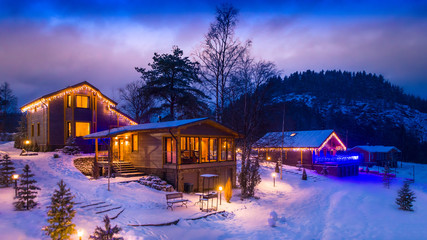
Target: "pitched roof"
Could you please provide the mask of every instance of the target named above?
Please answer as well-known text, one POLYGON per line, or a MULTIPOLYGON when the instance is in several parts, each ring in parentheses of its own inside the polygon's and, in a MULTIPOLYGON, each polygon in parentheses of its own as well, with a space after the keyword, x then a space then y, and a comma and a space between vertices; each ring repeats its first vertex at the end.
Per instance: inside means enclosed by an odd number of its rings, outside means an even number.
POLYGON ((24 112, 27 110, 30 105, 39 103, 42 104, 42 99, 44 103, 45 101, 45 100, 58 95, 66 93, 67 91, 71 91, 76 88, 82 87, 85 85, 90 88, 97 92, 99 95, 108 101, 113 105, 116 106, 117 104, 115 101, 102 94, 99 89, 95 87, 87 81, 84 81, 71 86, 70 86, 48 94, 46 94, 26 104, 21 107, 21 111, 24 112))
MULTIPOLYGON (((135 125, 131 125, 102 131, 94 133, 85 136, 83 137, 87 139, 94 138, 104 138, 118 135, 123 134, 127 132, 144 131, 153 130, 162 130, 166 129, 177 128, 188 125, 193 123, 205 121, 209 121, 218 125, 223 126, 216 122, 205 117, 206 118, 201 118, 181 120, 163 122, 155 123, 150 123, 135 125)), ((233 130, 229 129, 231 131, 235 133, 233 130)))
POLYGON ((371 146, 369 145, 365 146, 367 145, 363 146, 356 146, 350 149, 349 151, 356 149, 354 148, 359 148, 368 152, 372 152, 371 153, 375 152, 386 153, 392 151, 393 149, 397 151, 398 152, 402 152, 399 149, 393 146, 387 146, 377 145, 371 146))
MULTIPOLYGON (((310 131, 298 131, 284 132, 283 145, 284 148, 317 148, 321 146, 328 138, 334 131, 332 130, 314 130, 310 131)), ((270 132, 266 134, 255 143, 255 147, 276 148, 282 148, 282 132, 270 132)))

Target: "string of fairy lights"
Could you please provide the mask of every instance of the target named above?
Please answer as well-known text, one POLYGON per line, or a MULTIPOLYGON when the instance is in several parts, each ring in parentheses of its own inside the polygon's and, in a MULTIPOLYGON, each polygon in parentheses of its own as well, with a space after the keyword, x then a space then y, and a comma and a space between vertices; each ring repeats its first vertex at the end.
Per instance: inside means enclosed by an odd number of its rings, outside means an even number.
POLYGON ((85 84, 70 89, 66 89, 54 95, 45 98, 41 98, 26 105, 21 108, 21 112, 26 112, 28 111, 33 113, 39 108, 46 108, 49 102, 63 97, 70 94, 77 93, 81 91, 88 91, 94 95, 94 96, 98 96, 102 103, 107 105, 109 110, 115 114, 120 118, 124 119, 132 125, 137 125, 137 123, 132 120, 115 109, 116 104, 115 104, 108 99, 103 96, 99 91, 85 84))
POLYGON ((265 151, 283 151, 281 150, 288 151, 317 151, 323 148, 329 141, 332 137, 336 137, 335 138, 339 143, 340 144, 343 151, 346 151, 346 147, 338 137, 335 133, 332 133, 322 144, 320 147, 282 147, 267 147, 269 146, 254 148, 254 150, 265 151))

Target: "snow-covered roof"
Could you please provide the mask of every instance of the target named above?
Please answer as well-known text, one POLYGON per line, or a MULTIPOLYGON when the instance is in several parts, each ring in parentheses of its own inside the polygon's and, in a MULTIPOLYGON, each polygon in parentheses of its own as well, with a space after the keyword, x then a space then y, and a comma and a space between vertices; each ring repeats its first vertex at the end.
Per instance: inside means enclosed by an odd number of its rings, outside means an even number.
MULTIPOLYGON (((310 131, 296 131, 284 132, 283 147, 286 148, 317 148, 321 146, 328 138, 334 131, 332 130, 314 130, 310 131)), ((266 134, 255 143, 255 147, 274 148, 282 148, 282 132, 270 132, 266 134)))
MULTIPOLYGON (((114 136, 128 132, 142 131, 153 130, 159 130, 164 129, 177 128, 186 125, 206 120, 209 120, 206 116, 205 118, 201 118, 181 120, 163 122, 155 123, 148 123, 144 124, 132 125, 106 130, 94 133, 85 136, 83 137, 87 139, 94 138, 103 138, 107 137, 114 136)), ((210 121, 214 122, 215 121, 211 120, 210 121)))
POLYGON ((386 153, 392 151, 393 149, 397 151, 398 152, 402 152, 399 149, 393 146, 389 146, 375 145, 371 146, 370 145, 366 146, 356 146, 349 150, 350 151, 356 149, 354 148, 359 148, 368 152, 372 152, 371 153, 375 152, 386 153))

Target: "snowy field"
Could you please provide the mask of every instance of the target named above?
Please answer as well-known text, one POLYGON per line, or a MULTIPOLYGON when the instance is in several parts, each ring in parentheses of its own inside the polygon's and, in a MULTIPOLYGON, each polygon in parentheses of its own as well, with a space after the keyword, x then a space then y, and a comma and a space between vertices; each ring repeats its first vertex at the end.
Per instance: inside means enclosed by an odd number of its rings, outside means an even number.
POLYGON ((59 180, 63 178, 75 196, 75 202, 82 202, 74 208, 77 212, 74 222, 78 229, 84 229, 83 239, 87 239, 97 225, 101 226, 104 214, 96 214, 98 210, 96 206, 83 208, 79 207, 93 203, 102 202, 112 207, 122 207, 107 213, 111 217, 116 216, 121 209, 126 209, 112 223, 123 228, 121 235, 126 239, 350 239, 426 239, 427 233, 427 165, 405 164, 397 171, 398 178, 392 181, 390 189, 384 187, 379 176, 361 173, 358 177, 337 178, 320 176, 308 170, 308 181, 301 181, 301 172, 294 168, 286 166, 283 180, 276 179, 276 187, 273 187, 272 172, 274 167, 266 165, 261 168, 262 181, 257 190, 257 199, 241 201, 238 195, 240 191, 235 188, 232 203, 221 203, 219 210, 225 210, 226 214, 219 214, 196 220, 184 220, 204 215, 194 203, 199 198, 195 195, 185 195, 192 201, 187 208, 175 207, 173 212, 166 209, 165 193, 134 183, 119 183, 130 179, 116 178, 112 180, 111 191, 107 191, 107 179, 93 181, 84 176, 73 166, 72 157, 63 155, 58 159, 53 159, 53 153, 41 153, 37 156, 19 156, 20 151, 13 148, 13 143, 0 144, 0 151, 10 154, 19 174, 25 164, 29 164, 41 189, 38 196, 39 205, 32 211, 15 212, 12 205, 14 192, 12 188, 0 188, 0 239, 47 239, 41 230, 46 224, 46 214, 51 195, 59 180), (412 167, 415 166, 415 183, 411 185, 417 197, 414 207, 414 212, 399 211, 394 201, 405 177, 412 178, 412 167), (267 221, 272 210, 276 211, 280 217, 286 217, 286 222, 280 222, 273 228, 269 226, 267 221), (134 227, 128 225, 141 224, 151 224, 168 222, 181 219, 177 225, 154 227, 134 227))

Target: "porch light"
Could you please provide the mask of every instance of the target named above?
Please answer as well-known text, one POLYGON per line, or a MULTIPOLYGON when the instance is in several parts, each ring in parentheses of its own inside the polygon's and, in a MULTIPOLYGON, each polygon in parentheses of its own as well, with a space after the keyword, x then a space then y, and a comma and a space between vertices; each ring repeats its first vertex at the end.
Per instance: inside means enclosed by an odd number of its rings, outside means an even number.
POLYGON ((27 145, 31 144, 30 143, 30 140, 26 140, 24 143, 27 145))
POLYGON ((271 160, 271 157, 269 156, 268 155, 267 160, 271 160))

